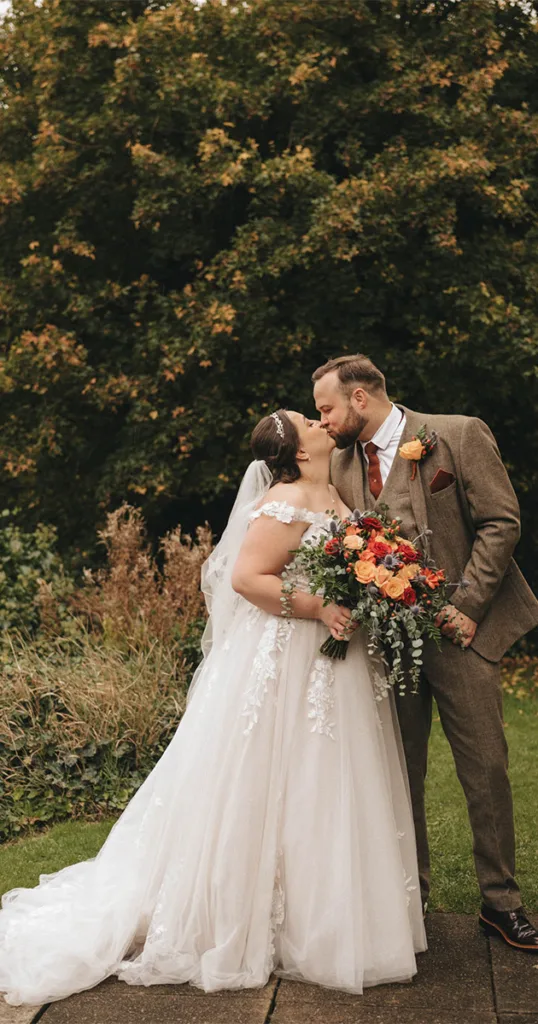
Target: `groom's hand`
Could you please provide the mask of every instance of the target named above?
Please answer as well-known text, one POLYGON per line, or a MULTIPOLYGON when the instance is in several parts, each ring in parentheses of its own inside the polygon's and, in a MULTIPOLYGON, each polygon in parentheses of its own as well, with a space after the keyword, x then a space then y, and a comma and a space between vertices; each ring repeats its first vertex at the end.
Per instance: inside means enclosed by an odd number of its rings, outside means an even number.
POLYGON ((459 643, 463 648, 467 648, 473 640, 477 627, 477 623, 450 604, 449 604, 441 610, 436 620, 436 625, 440 626, 443 634, 453 640, 454 643, 459 643))

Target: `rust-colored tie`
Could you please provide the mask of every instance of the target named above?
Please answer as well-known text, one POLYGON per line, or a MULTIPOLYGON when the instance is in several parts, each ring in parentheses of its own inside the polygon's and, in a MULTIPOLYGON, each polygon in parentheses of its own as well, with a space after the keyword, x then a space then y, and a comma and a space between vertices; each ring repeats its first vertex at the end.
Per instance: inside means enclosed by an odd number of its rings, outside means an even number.
POLYGON ((379 447, 372 442, 368 442, 365 446, 365 452, 368 458, 368 483, 371 494, 377 499, 382 491, 383 483, 380 468, 379 458, 377 454, 379 447))

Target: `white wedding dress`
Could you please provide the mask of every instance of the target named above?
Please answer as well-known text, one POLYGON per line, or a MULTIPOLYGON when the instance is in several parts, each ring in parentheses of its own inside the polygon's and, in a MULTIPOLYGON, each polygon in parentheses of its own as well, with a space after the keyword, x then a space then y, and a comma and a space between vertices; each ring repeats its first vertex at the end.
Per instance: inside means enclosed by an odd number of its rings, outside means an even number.
MULTIPOLYGON (((426 949, 409 794, 392 695, 376 701, 375 675, 362 632, 354 633, 346 661, 333 662, 318 653, 327 629, 317 621, 281 618, 263 612, 236 596, 229 629, 214 638, 185 713, 167 750, 118 820, 97 857, 41 878, 38 887, 7 892, 0 915, 0 990, 11 1004, 48 1002, 88 988, 113 974, 129 984, 191 983, 205 990, 263 986, 273 970, 281 976, 359 993, 366 986, 409 979, 416 973, 415 952, 426 949)), ((249 516, 272 515, 286 523, 298 519, 308 524, 302 543, 326 529, 327 517, 274 501, 249 516)))

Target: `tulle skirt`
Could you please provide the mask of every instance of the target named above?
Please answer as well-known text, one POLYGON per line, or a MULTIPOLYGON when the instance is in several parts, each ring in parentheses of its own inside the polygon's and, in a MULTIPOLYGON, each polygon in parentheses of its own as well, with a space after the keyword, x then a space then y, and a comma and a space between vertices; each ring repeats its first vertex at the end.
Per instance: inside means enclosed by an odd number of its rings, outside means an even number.
POLYGON ((263 986, 271 973, 358 993, 366 986, 409 979, 416 973, 415 953, 426 948, 408 787, 392 695, 376 701, 371 662, 362 632, 354 633, 346 661, 336 663, 318 654, 327 629, 313 621, 278 619, 244 604, 225 643, 215 647, 204 664, 188 707, 167 750, 118 820, 97 857, 42 877, 37 888, 14 890, 4 896, 0 920, 0 989, 10 1004, 49 1002, 91 987, 112 974, 131 984, 190 983, 207 991, 263 986))

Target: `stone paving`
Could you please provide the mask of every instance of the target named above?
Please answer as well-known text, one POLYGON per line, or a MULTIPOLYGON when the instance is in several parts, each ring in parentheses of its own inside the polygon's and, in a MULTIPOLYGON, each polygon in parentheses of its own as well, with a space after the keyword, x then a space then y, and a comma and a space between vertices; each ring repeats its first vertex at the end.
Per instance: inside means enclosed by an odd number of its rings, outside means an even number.
POLYGON ((510 949, 497 939, 488 940, 480 933, 475 916, 432 914, 427 917, 429 951, 418 958, 418 976, 409 984, 384 986, 368 989, 362 997, 303 984, 272 979, 265 989, 207 995, 189 986, 129 986, 110 979, 93 989, 45 1007, 10 1007, 0 1002, 0 1024, 127 1024, 538 1024, 538 957, 510 949))

